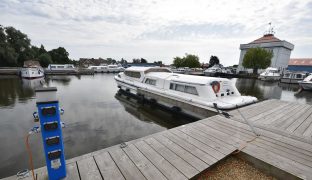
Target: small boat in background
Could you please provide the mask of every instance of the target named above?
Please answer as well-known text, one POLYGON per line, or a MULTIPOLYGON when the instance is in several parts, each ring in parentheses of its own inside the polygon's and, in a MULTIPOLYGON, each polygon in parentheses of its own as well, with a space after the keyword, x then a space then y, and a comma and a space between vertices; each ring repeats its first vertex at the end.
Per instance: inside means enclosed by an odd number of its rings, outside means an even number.
POLYGON ((307 90, 312 90, 312 75, 307 76, 303 81, 298 81, 299 84, 302 89, 307 90))
POLYGON ((53 71, 56 72, 60 71, 65 72, 76 72, 77 70, 73 64, 49 64, 47 68, 47 70, 53 71))
POLYGON ((25 79, 33 79, 40 78, 44 77, 44 71, 42 67, 41 67, 39 62, 34 60, 29 60, 24 62, 24 65, 20 72, 21 77, 25 79))
POLYGON ((276 68, 268 67, 264 72, 260 74, 259 79, 265 81, 276 81, 280 80, 281 76, 279 70, 276 68))
POLYGON ((217 76, 217 74, 222 72, 222 67, 219 66, 221 65, 215 65, 209 68, 204 71, 205 76, 208 76, 213 77, 217 76))
POLYGON ((89 66, 88 69, 94 70, 95 73, 116 73, 123 72, 124 70, 124 68, 120 66, 116 65, 109 65, 107 66, 89 66))
POLYGON ((295 72, 289 71, 285 73, 284 74, 281 78, 280 81, 282 83, 286 83, 297 84, 299 80, 300 81, 301 81, 309 75, 309 73, 307 72, 295 72))

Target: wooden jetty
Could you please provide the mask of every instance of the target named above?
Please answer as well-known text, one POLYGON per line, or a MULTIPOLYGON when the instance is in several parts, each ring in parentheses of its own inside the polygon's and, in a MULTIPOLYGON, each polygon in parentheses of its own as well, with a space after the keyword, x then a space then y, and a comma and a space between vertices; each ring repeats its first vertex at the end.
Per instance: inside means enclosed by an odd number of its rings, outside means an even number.
MULTIPOLYGON (((240 111, 234 110, 229 112, 231 118, 226 118, 222 115, 218 115, 185 125, 181 126, 118 145, 67 160, 67 179, 95 180, 108 179, 188 179, 195 178, 202 172, 228 156, 234 154, 244 158, 258 168, 268 173, 281 179, 312 179, 312 145, 311 141, 312 133, 312 106, 293 103, 276 100, 269 100, 241 108, 240 111)), ((39 180, 47 178, 47 173, 45 167, 35 170, 37 178, 39 180)), ((17 179, 13 176, 5 179, 17 179)))

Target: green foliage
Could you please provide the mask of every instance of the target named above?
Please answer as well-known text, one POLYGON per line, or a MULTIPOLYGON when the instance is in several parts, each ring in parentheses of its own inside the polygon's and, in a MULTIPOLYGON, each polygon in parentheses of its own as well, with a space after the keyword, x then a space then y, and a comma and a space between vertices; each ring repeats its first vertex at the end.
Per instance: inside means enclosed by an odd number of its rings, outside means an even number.
POLYGON ((42 44, 40 48, 31 45, 31 42, 27 35, 18 30, 13 27, 4 27, 0 24, 0 66, 23 66, 24 61, 32 59, 39 59, 41 64, 46 67, 46 63, 57 63, 61 64, 68 63, 73 63, 68 57, 68 53, 65 48, 61 47, 52 50, 47 52, 42 44))
POLYGON ((273 53, 262 48, 258 47, 256 48, 252 48, 247 51, 244 57, 242 65, 246 68, 252 68, 254 73, 255 74, 256 74, 258 69, 264 69, 270 66, 272 57, 273 57, 273 53))
POLYGON ((180 58, 182 57, 175 57, 173 63, 174 66, 178 68, 180 67, 184 67, 195 68, 200 67, 199 57, 195 55, 187 54, 185 55, 187 56, 180 58))
POLYGON ((51 54, 50 55, 52 59, 53 63, 60 64, 64 64, 69 63, 71 62, 69 58, 68 57, 69 53, 67 52, 65 48, 61 47, 60 47, 56 49, 53 49, 47 53, 51 54))
POLYGON ((52 59, 50 55, 48 54, 50 53, 45 53, 41 54, 38 58, 40 63, 42 67, 46 67, 50 64, 52 63, 52 59))
POLYGON ((217 64, 220 64, 219 58, 217 56, 213 56, 213 54, 210 58, 209 63, 209 67, 211 67, 217 64))

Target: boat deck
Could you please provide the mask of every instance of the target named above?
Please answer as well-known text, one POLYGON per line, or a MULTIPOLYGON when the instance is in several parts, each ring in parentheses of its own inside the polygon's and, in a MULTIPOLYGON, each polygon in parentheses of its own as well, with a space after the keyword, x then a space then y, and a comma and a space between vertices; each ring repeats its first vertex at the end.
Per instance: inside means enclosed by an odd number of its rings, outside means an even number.
MULTIPOLYGON (((192 179, 211 166, 235 152, 239 154, 245 154, 258 160, 269 166, 271 170, 276 169, 280 170, 278 176, 283 177, 296 177, 304 179, 312 179, 312 145, 311 141, 312 131, 312 106, 293 103, 276 100, 268 100, 242 108, 241 107, 240 111, 254 127, 254 131, 261 136, 256 136, 252 129, 237 110, 229 111, 232 117, 228 118, 218 115, 185 125, 151 135, 128 142, 124 145, 118 145, 67 160, 67 175, 66 179, 90 179, 94 180, 103 179, 192 179)), ((44 167, 36 170, 36 175, 38 180, 47 179, 47 173, 44 167)), ((5 179, 16 179, 16 176, 12 176, 5 179)))

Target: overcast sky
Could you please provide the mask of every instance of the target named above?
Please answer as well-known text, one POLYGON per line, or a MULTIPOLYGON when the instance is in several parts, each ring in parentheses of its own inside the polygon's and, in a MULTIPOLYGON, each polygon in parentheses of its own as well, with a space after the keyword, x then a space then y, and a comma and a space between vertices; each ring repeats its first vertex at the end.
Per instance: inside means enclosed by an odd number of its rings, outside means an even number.
POLYGON ((166 63, 171 63, 174 56, 182 56, 186 53, 199 55, 201 62, 208 62, 211 55, 217 55, 224 65, 237 64, 239 59, 239 44, 248 43, 262 36, 268 27, 268 23, 271 22, 276 32, 275 36, 280 39, 289 41, 296 46, 290 57, 312 57, 312 0, 187 0, 105 0, 101 1, 91 0, 0 0, 0 24, 17 28, 28 35, 34 45, 42 44, 49 50, 61 46, 66 48, 73 60, 83 57, 104 58, 111 57, 118 60, 122 58, 129 60, 142 57, 150 61, 161 60, 166 63))

